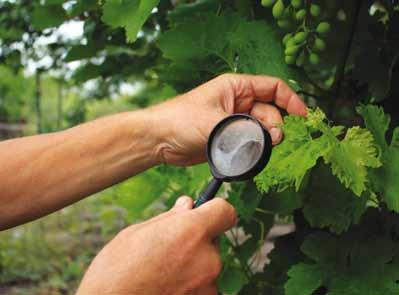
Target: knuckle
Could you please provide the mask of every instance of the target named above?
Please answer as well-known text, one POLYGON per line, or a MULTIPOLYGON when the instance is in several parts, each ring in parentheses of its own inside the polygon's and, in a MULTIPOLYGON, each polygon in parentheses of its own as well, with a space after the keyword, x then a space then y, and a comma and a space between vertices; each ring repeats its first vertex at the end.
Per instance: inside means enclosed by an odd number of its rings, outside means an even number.
POLYGON ((219 78, 222 80, 228 80, 232 79, 237 75, 233 73, 225 73, 220 75, 219 74, 219 78))
MULTIPOLYGON (((205 235, 206 231, 201 221, 202 220, 202 216, 197 216, 199 217, 197 218, 187 218, 183 219, 182 226, 181 226, 183 234, 187 234, 193 236, 197 236, 201 237, 205 235)), ((191 211, 190 217, 195 217, 193 214, 198 215, 199 213, 195 211, 191 211)))
POLYGON ((276 84, 281 85, 286 83, 282 80, 282 79, 278 77, 274 77, 274 78, 276 82, 276 84))
POLYGON ((237 214, 235 209, 230 203, 223 199, 219 198, 215 198, 215 201, 220 209, 222 214, 231 224, 235 224, 235 223, 237 219, 237 214))

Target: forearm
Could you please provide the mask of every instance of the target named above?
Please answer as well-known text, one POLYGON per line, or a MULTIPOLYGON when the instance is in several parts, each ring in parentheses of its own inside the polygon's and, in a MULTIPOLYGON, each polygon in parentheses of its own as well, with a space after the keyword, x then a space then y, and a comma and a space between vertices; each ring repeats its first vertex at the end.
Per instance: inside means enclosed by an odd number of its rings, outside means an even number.
POLYGON ((157 164, 157 156, 158 138, 153 132, 152 124, 154 124, 150 111, 137 111, 108 117, 84 124, 61 132, 5 141, 0 143, 0 229, 4 229, 39 217, 54 211, 114 184, 157 164))

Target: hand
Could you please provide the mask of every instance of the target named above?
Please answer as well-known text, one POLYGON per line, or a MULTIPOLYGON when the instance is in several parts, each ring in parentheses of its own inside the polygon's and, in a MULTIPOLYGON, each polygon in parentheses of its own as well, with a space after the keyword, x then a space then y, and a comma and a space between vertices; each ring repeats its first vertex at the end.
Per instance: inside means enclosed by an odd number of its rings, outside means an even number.
POLYGON ((210 295, 217 294, 215 280, 219 274, 222 267, 217 247, 214 242, 215 238, 223 232, 234 226, 236 219, 235 209, 223 199, 217 198, 194 210, 190 210, 194 202, 186 196, 179 199, 171 210, 143 223, 130 226, 119 233, 110 243, 106 245, 93 261, 85 275, 77 293, 78 295, 87 294, 103 294, 122 295, 133 294, 138 295, 167 294, 180 295, 193 294, 210 295))
POLYGON ((205 146, 209 135, 214 126, 225 117, 234 113, 248 113, 259 119, 269 132, 272 138, 273 144, 278 144, 283 138, 282 130, 277 127, 282 123, 282 117, 277 107, 271 104, 272 103, 292 114, 305 116, 307 111, 305 103, 281 80, 273 77, 231 74, 224 74, 183 95, 152 108, 157 121, 156 125, 160 130, 160 144, 157 151, 159 162, 177 165, 191 165, 205 161, 205 146))

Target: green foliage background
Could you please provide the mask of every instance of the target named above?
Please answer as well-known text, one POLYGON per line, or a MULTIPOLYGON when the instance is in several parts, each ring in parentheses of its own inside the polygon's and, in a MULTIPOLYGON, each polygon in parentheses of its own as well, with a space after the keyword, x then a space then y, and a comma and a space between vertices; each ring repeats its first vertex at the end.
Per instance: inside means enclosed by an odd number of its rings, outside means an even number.
MULTIPOLYGON (((142 0, 69 1, 63 0, 29 1, 0 1, 0 117, 7 122, 28 121, 27 133, 54 131, 109 113, 148 106, 190 89, 222 73, 229 72, 274 75, 281 78, 302 95, 310 107, 307 119, 286 115, 283 127, 285 139, 273 152, 269 165, 254 181, 226 186, 223 193, 236 208, 240 217, 238 227, 219 239, 224 267, 218 282, 220 292, 224 294, 284 294, 288 295, 383 294, 399 294, 399 181, 399 145, 398 112, 395 102, 399 93, 399 7, 396 1, 353 0, 349 1, 249 0, 146 1, 142 0), (282 222, 295 223, 296 230, 277 239, 264 267, 256 266, 260 256, 264 256, 264 241, 273 224, 282 222), (66 39, 60 36, 42 45, 40 39, 55 33, 58 27, 71 21, 83 21, 83 37, 78 39, 66 39), (127 84, 138 87, 133 95, 120 95, 120 87, 127 84), (41 64, 43 57, 49 57, 50 62, 41 64), (34 72, 25 70, 34 64, 34 72), (78 66, 71 69, 73 61, 78 66)), ((11 231, 1 235, 0 246, 0 282, 11 284, 23 280, 34 282, 46 280, 54 290, 68 290, 76 281, 99 246, 126 224, 149 217, 171 206, 178 196, 184 194, 196 196, 209 178, 207 165, 184 168, 160 166, 105 191, 74 209, 68 209, 43 225, 35 224, 23 234, 11 231), (76 230, 70 221, 61 228, 81 237, 97 232, 98 243, 81 239, 91 249, 85 253, 71 253, 71 249, 61 249, 58 255, 67 255, 69 260, 42 265, 38 259, 22 261, 14 259, 22 249, 52 249, 47 246, 32 247, 52 239, 43 232, 54 227, 55 219, 82 218, 81 210, 90 217, 76 230), (43 239, 28 237, 31 231, 41 233, 43 239)), ((48 257, 48 251, 39 251, 34 257, 48 257)))

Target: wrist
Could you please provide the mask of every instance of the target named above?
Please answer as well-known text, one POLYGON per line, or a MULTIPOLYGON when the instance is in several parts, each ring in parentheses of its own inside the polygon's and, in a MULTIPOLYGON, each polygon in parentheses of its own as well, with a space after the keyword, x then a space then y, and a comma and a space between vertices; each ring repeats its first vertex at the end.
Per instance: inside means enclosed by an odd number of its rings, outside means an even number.
MULTIPOLYGON (((150 166, 154 166, 165 163, 163 152, 167 144, 168 132, 169 134, 168 120, 162 119, 162 115, 161 108, 157 107, 153 107, 145 109, 139 110, 130 113, 131 119, 131 123, 129 124, 131 131, 131 139, 136 142, 138 137, 141 142, 142 148, 146 153, 145 157, 146 157, 150 166)), ((136 149, 136 145, 132 145, 132 149, 136 149)), ((137 149, 136 151, 130 151, 137 153, 137 149)))

